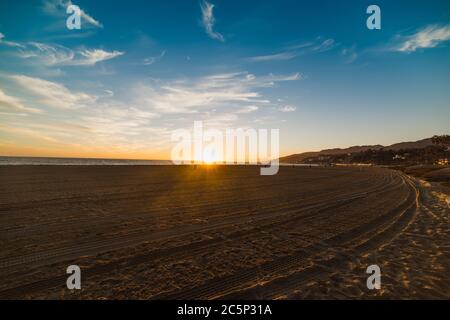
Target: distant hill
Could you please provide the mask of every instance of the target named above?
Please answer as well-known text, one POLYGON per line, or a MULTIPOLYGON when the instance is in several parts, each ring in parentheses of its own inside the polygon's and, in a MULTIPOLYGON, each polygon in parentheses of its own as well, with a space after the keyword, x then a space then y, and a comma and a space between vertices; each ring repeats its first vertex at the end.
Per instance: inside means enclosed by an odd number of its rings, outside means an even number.
POLYGON ((352 154, 362 152, 369 150, 392 150, 394 151, 412 149, 421 149, 431 145, 433 145, 432 138, 424 139, 412 142, 403 142, 394 144, 387 146, 377 145, 353 146, 346 148, 340 149, 342 148, 327 149, 315 152, 308 152, 281 157, 280 160, 281 163, 302 163, 306 159, 316 157, 331 155, 339 155, 352 154))
POLYGON ((384 149, 389 150, 393 150, 397 151, 398 150, 415 149, 419 149, 424 148, 428 146, 433 145, 432 140, 432 138, 426 138, 428 139, 424 139, 413 142, 403 142, 395 144, 389 146, 384 148, 384 149))
POLYGON ((342 149, 338 148, 330 149, 326 149, 319 152, 319 154, 325 154, 329 155, 340 154, 344 154, 360 152, 366 151, 370 149, 375 150, 383 149, 384 147, 381 145, 367 145, 365 146, 354 146, 342 149))

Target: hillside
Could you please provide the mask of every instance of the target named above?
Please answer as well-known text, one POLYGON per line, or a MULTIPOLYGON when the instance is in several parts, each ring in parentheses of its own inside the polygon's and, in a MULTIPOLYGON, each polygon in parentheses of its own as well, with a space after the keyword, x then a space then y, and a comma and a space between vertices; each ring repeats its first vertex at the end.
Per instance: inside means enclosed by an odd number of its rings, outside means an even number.
POLYGON ((416 149, 422 149, 428 147, 433 146, 432 138, 427 138, 422 140, 407 142, 402 142, 394 144, 388 146, 378 145, 352 146, 347 148, 343 148, 325 149, 320 151, 314 152, 308 152, 281 157, 280 160, 281 163, 304 163, 306 159, 315 159, 320 161, 324 160, 323 157, 331 156, 344 155, 363 153, 369 151, 394 151, 416 149))

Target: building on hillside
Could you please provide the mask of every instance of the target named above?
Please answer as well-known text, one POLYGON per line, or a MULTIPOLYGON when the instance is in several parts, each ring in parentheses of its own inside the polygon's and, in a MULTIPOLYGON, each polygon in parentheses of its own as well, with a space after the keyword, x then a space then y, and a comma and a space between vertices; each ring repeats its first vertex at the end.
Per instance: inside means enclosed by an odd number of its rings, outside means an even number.
POLYGON ((391 159, 396 160, 405 160, 406 158, 407 157, 397 154, 391 159))

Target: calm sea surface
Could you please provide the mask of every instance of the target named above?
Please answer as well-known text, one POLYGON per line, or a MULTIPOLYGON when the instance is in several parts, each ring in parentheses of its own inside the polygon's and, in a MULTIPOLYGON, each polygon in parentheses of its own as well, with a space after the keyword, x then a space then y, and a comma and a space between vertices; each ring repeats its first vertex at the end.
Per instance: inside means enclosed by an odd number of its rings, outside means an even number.
MULTIPOLYGON (((0 165, 173 165, 172 161, 168 160, 139 160, 117 159, 107 159, 85 158, 71 158, 37 157, 18 157, 0 156, 0 165)), ((290 164, 280 163, 279 166, 288 166, 311 167, 315 167, 320 165, 314 164, 290 164)), ((240 165, 245 165, 244 163, 240 163, 240 165)))
POLYGON ((167 160, 139 160, 105 159, 83 158, 58 158, 36 157, 8 157, 0 156, 0 165, 169 165, 173 163, 167 160))

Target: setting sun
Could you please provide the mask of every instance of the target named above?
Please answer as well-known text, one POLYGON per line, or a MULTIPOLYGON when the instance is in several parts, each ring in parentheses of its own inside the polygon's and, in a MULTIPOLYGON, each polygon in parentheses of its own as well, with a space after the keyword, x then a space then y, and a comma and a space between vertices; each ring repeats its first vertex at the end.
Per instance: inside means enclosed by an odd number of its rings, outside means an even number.
MULTIPOLYGON (((450 270, 450 103, 450 0, 307 1, 277 0, 151 0, 104 1, 86 0, 0 0, 0 300, 109 300, 144 301, 147 314, 161 314, 168 318, 276 318, 291 314, 306 315, 304 300, 450 300, 450 270)), ((333 308, 321 308, 312 303, 310 313, 333 308)))
POLYGON ((203 163, 208 164, 212 164, 218 161, 220 161, 219 160, 216 154, 211 152, 209 152, 206 150, 203 154, 203 163))

